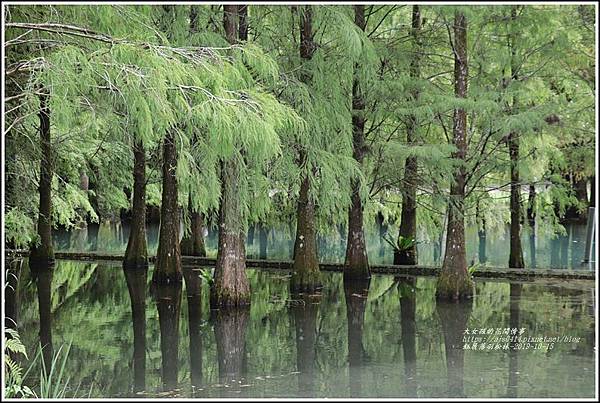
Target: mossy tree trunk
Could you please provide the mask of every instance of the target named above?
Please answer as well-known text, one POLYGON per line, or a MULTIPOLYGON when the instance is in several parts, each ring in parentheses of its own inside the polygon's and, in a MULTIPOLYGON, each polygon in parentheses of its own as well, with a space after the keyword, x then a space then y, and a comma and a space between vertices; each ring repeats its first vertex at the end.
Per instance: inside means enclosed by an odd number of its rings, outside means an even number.
MULTIPOLYGON (((445 253, 441 270, 438 278, 436 294, 438 298, 458 300, 472 295, 473 289, 473 283, 467 270, 464 217, 464 206, 466 179, 466 169, 462 163, 455 171, 450 193, 445 253)), ((457 11, 454 18, 454 39, 455 59, 454 72, 455 94, 456 98, 467 98, 468 67, 467 62, 467 20, 464 14, 457 11)), ((454 108, 453 140, 456 150, 452 157, 464 163, 467 151, 466 111, 462 108, 454 108)))
POLYGON ((317 333, 317 316, 319 304, 315 298, 305 294, 293 297, 302 301, 304 303, 291 305, 290 309, 293 316, 296 339, 297 366, 298 376, 298 385, 299 393, 307 397, 314 396, 315 390, 316 341, 317 333))
POLYGON ((54 254, 52 242, 52 207, 51 192, 53 173, 53 160, 51 140, 50 121, 49 95, 42 89, 39 96, 40 108, 38 113, 40 124, 39 129, 41 152, 40 166, 39 191, 39 207, 37 229, 38 243, 32 246, 30 251, 29 260, 42 263, 44 262, 51 263, 54 259, 54 254))
MULTIPOLYGON (((360 193, 360 181, 354 177, 351 184, 351 203, 348 213, 348 231, 346 251, 346 267, 344 273, 344 278, 351 279, 365 279, 370 277, 370 273, 364 231, 363 205, 360 193)), ((360 63, 355 63, 352 92, 352 116, 353 138, 353 157, 361 166, 366 153, 365 132, 365 101, 360 81, 360 63)), ((364 5, 354 5, 355 23, 360 30, 365 31, 366 25, 364 5)))
POLYGON ((160 332, 160 341, 162 361, 162 369, 161 374, 163 389, 165 391, 171 391, 177 388, 178 380, 178 357, 179 335, 179 322, 181 303, 181 296, 182 286, 181 282, 167 284, 153 284, 153 291, 158 311, 160 332))
POLYGON ((134 382, 133 391, 137 392, 145 390, 146 384, 145 380, 146 364, 146 304, 147 268, 141 268, 138 270, 133 270, 124 266, 124 272, 128 289, 131 305, 133 328, 134 343, 133 354, 133 366, 134 382))
POLYGON ((169 284, 175 282, 181 282, 182 277, 180 244, 179 239, 179 232, 180 228, 179 221, 178 196, 177 179, 176 173, 177 165, 177 155, 175 135, 175 131, 170 131, 165 138, 163 146, 162 189, 162 197, 159 239, 156 261, 153 276, 153 282, 163 284, 169 284))
MULTIPOLYGON (((238 197, 238 187, 242 179, 241 168, 242 161, 233 156, 226 160, 221 161, 221 195, 219 215, 219 234, 217 258, 214 274, 214 282, 211 288, 210 303, 212 307, 240 306, 250 304, 250 287, 246 273, 245 238, 245 225, 243 212, 238 197)), ((237 30, 238 5, 224 5, 224 17, 223 21, 226 38, 231 45, 237 43, 238 28, 237 30)))
POLYGON ((464 378, 464 360, 463 339, 465 330, 472 311, 472 301, 467 301, 457 304, 451 303, 444 301, 436 301, 436 308, 441 325, 444 338, 447 371, 448 387, 448 397, 465 397, 463 380, 464 378))
MULTIPOLYGON (((294 263, 293 267, 294 273, 291 279, 290 285, 292 292, 311 291, 320 286, 320 275, 316 241, 315 210, 314 202, 310 196, 310 178, 306 172, 302 179, 297 206, 297 223, 294 247, 294 263)), ((312 5, 300 6, 300 57, 306 61, 312 59, 316 46, 313 39, 312 20, 312 5)), ((298 162, 300 167, 307 165, 307 158, 306 151, 301 151, 298 162)), ((301 79, 306 83, 311 82, 311 75, 306 71, 301 79)))
POLYGON ((127 247, 125 253, 123 264, 124 267, 146 267, 148 264, 147 241, 146 236, 146 183, 145 150, 141 141, 136 141, 133 146, 134 161, 133 178, 134 185, 133 190, 132 217, 127 247))
POLYGON ((364 323, 364 316, 368 295, 370 280, 344 281, 344 289, 346 305, 347 321, 348 343, 349 381, 350 397, 357 397, 361 395, 362 391, 362 380, 361 373, 364 362, 365 352, 363 348, 362 339, 364 323))
MULTIPOLYGON (((418 165, 416 156, 409 156, 406 160, 405 165, 403 185, 403 192, 401 216, 401 223, 399 231, 399 238, 411 239, 416 241, 417 219, 416 215, 417 211, 416 200, 417 183, 418 179, 418 165)), ((410 76, 416 81, 420 76, 420 70, 419 63, 421 19, 419 5, 413 5, 412 10, 412 28, 411 32, 413 43, 414 52, 412 58, 410 68, 410 76)), ((418 264, 417 246, 415 242, 405 249, 399 249, 394 251, 394 264, 403 265, 414 265, 418 264)), ((407 134, 407 146, 416 143, 416 135, 418 124, 416 116, 412 115, 408 117, 407 134)), ((417 90, 413 90, 411 94, 412 100, 416 102, 419 95, 417 90)))
MULTIPOLYGON (((508 135, 507 141, 510 159, 510 174, 511 178, 510 187, 510 245, 509 260, 508 264, 510 268, 524 268, 524 263, 520 230, 522 214, 521 201, 521 189, 519 163, 520 143, 520 134, 512 131, 508 135)), ((516 45, 515 43, 516 35, 513 34, 509 36, 509 49, 511 56, 511 72, 510 81, 514 81, 518 80, 518 69, 516 57, 516 45)), ((517 17, 517 6, 512 6, 511 13, 511 19, 514 23, 517 17)), ((515 113, 517 108, 517 97, 513 95, 512 112, 515 113)))

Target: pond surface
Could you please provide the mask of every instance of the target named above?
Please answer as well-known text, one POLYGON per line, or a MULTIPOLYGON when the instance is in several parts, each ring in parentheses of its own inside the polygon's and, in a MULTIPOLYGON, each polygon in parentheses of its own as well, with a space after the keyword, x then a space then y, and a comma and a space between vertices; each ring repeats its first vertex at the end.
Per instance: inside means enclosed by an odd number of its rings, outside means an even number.
MULTIPOLYGON (((209 311, 207 289, 198 268, 186 268, 182 287, 151 289, 151 270, 126 272, 119 266, 59 260, 52 272, 38 268, 35 277, 24 259, 10 265, 17 294, 7 293, 6 312, 16 323, 31 358, 40 342, 58 348, 71 344, 65 371, 70 380, 67 396, 116 397, 138 396, 225 397, 564 397, 594 397, 595 353, 594 281, 552 281, 524 283, 478 281, 472 302, 458 305, 435 304, 435 278, 404 278, 376 274, 369 283, 344 285, 341 273, 322 273, 324 287, 317 295, 289 295, 289 274, 284 271, 248 270, 252 291, 252 302, 249 310, 209 311), (568 341, 515 341, 494 343, 488 338, 512 328, 524 337, 569 337, 568 341), (483 351, 478 346, 463 337, 486 338, 483 351)), ((35 376, 28 381, 35 386, 35 376)))
MULTIPOLYGON (((527 226, 523 228, 522 241, 525 264, 529 268, 552 268, 589 269, 590 266, 583 267, 581 263, 584 258, 586 226, 579 224, 566 224, 565 233, 555 235, 540 230, 533 239, 527 226)), ((66 251, 94 251, 124 253, 129 235, 129 225, 125 223, 104 221, 101 225, 91 225, 83 230, 61 231, 54 231, 55 250, 66 251)), ((247 257, 276 260, 284 260, 292 258, 295 229, 286 225, 267 229, 254 228, 249 231, 246 243, 247 257)), ((486 232, 485 251, 482 251, 477 228, 471 226, 466 229, 467 256, 469 264, 480 262, 492 267, 506 267, 509 256, 509 229, 507 225, 486 232)), ((398 229, 394 227, 372 225, 366 227, 365 234, 370 264, 393 264, 393 248, 383 239, 383 235, 397 237, 398 229)), ((345 229, 340 228, 326 233, 319 233, 317 238, 319 258, 321 262, 334 263, 344 263, 346 247, 346 236, 345 229)), ((417 244, 420 265, 440 265, 442 258, 439 251, 443 249, 443 239, 430 237, 425 233, 417 235, 421 241, 417 244)), ((158 243, 158 224, 148 224, 147 229, 148 247, 149 253, 154 254, 158 243)), ((218 232, 209 230, 205 239, 208 256, 216 257, 217 251, 218 232)))

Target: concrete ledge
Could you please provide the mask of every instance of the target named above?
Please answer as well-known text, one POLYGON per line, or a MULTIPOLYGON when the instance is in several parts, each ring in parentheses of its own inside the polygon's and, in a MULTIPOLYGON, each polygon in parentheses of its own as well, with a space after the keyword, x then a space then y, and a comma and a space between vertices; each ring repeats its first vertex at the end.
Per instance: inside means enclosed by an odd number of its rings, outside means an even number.
MULTIPOLYGON (((595 271, 563 269, 518 269, 485 267, 477 269, 473 274, 474 277, 487 278, 524 279, 532 280, 538 278, 553 278, 564 279, 595 280, 595 271)), ((378 274, 388 274, 422 276, 436 276, 440 268, 435 266, 411 266, 389 265, 371 265, 371 272, 378 274)), ((55 258, 62 260, 97 261, 118 262, 123 260, 123 255, 98 252, 55 252, 55 258)), ((253 259, 246 259, 246 266, 253 268, 263 268, 287 270, 291 270, 293 261, 289 260, 278 261, 253 259)), ((186 266, 214 266, 217 258, 186 256, 182 256, 182 264, 186 266)), ((344 265, 335 263, 321 263, 319 268, 323 271, 335 271, 340 272, 344 270, 344 265)), ((28 250, 6 250, 6 258, 28 256, 28 250)), ((151 264, 155 261, 155 255, 148 258, 151 264)))

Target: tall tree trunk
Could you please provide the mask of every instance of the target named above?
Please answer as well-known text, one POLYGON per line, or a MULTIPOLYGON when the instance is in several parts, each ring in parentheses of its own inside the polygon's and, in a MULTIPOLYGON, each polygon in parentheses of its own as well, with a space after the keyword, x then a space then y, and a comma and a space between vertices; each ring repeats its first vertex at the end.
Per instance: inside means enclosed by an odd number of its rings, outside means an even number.
MULTIPOLYGON (((303 175, 297 207, 297 224, 294 248, 294 261, 293 268, 294 272, 290 284, 292 292, 310 291, 320 286, 320 275, 316 241, 315 212, 314 202, 309 194, 310 186, 310 179, 307 173, 303 175)), ((300 47, 300 57, 307 61, 311 59, 316 48, 313 38, 312 25, 312 5, 305 5, 300 8, 300 32, 301 36, 300 47)), ((306 151, 301 150, 298 164, 301 168, 307 164, 306 151)), ((311 82, 311 76, 308 72, 304 72, 301 78, 303 82, 307 83, 311 82)))
POLYGON ((267 228, 263 225, 265 224, 260 223, 259 226, 259 259, 267 259, 267 251, 268 235, 267 228))
POLYGON ((166 284, 174 282, 181 282, 182 278, 181 259, 179 236, 180 227, 179 222, 178 196, 177 179, 176 173, 177 165, 177 155, 175 135, 175 131, 170 131, 164 139, 163 152, 161 221, 157 254, 155 267, 153 275, 153 282, 157 283, 166 284))
MULTIPOLYGON (((406 159, 403 186, 403 192, 401 216, 401 222, 398 239, 411 239, 416 241, 417 220, 416 215, 416 195, 418 176, 418 165, 416 156, 410 156, 406 159)), ((412 79, 417 80, 420 76, 419 56, 420 52, 420 39, 421 19, 419 5, 413 5, 412 12, 412 28, 411 33, 413 40, 413 54, 410 67, 410 75, 412 79)), ((409 247, 394 251, 394 264, 405 265, 414 265, 418 264, 417 246, 415 241, 409 247)), ((414 114, 408 117, 407 134, 407 146, 416 143, 416 134, 418 126, 417 118, 414 114)), ((418 100, 419 94, 417 90, 413 90, 411 96, 413 103, 418 100)))
POLYGON ((162 370, 161 374, 163 389, 165 391, 171 391, 177 388, 178 378, 178 357, 179 335, 179 322, 181 302, 181 296, 182 286, 181 282, 167 284, 153 284, 153 290, 158 312, 160 332, 160 341, 162 361, 162 370))
POLYGON ((357 397, 361 395, 362 391, 362 385, 361 368, 364 364, 365 352, 363 348, 362 339, 364 323, 364 316, 368 295, 370 280, 366 280, 348 281, 344 281, 344 287, 347 317, 348 345, 349 379, 350 397, 357 397))
POLYGON ((147 244, 145 218, 146 220, 146 197, 145 150, 142 142, 138 140, 133 146, 134 161, 133 178, 134 183, 133 192, 132 217, 128 242, 123 263, 123 267, 146 267, 148 264, 147 244))
MULTIPOLYGON (((202 321, 202 305, 201 278, 198 271, 188 267, 183 267, 183 274, 185 283, 188 309, 189 350, 190 352, 190 378, 193 391, 202 386, 203 378, 202 363, 203 359, 202 350, 202 333, 201 329, 202 321)), ((201 397, 197 393, 192 397, 201 397)))
POLYGON ((51 227, 52 213, 52 207, 51 192, 53 173, 53 161, 50 126, 50 120, 49 95, 42 92, 39 96, 40 107, 38 115, 40 123, 39 130, 41 150, 39 187, 39 208, 37 228, 38 243, 32 245, 29 257, 30 261, 44 262, 51 263, 54 259, 54 254, 52 242, 52 231, 51 227))
MULTIPOLYGON (((457 300, 472 295, 473 289, 473 283, 467 270, 464 217, 464 204, 466 180, 466 169, 462 164, 455 170, 450 192, 450 198, 448 210, 448 216, 447 235, 444 259, 438 280, 436 294, 438 298, 457 300)), ((454 70, 455 96, 459 98, 467 98, 468 67, 467 62, 467 20, 463 13, 456 11, 454 19, 454 38, 455 60, 454 70)), ((457 151, 453 153, 453 158, 464 161, 467 153, 466 111, 461 108, 454 108, 453 142, 456 147, 457 151)))
POLYGON ((239 34, 238 36, 240 41, 248 41, 248 5, 238 5, 239 25, 239 34))
MULTIPOLYGON (((511 163, 510 168, 511 181, 510 184, 510 208, 511 212, 510 227, 510 249, 508 266, 511 268, 524 268, 524 263, 521 239, 520 235, 521 217, 521 190, 519 166, 519 154, 520 144, 519 133, 511 131, 508 136, 507 141, 511 163)), ((518 78, 515 40, 517 35, 511 34, 509 38, 509 50, 511 54, 511 72, 510 81, 516 81, 518 78)), ((517 6, 512 6, 511 13, 511 19, 514 24, 517 17, 517 6)), ((515 114, 517 107, 517 96, 514 94, 511 112, 515 114)))
POLYGON ((530 229, 529 238, 530 247, 531 263, 531 267, 534 268, 537 266, 536 251, 536 218, 535 220, 536 213, 535 209, 536 197, 536 190, 534 184, 530 184, 529 189, 529 196, 527 212, 527 216, 528 224, 530 229))
MULTIPOLYGON (((219 215, 219 236, 217 258, 214 274, 214 282, 211 290, 210 301, 211 307, 236 306, 246 305, 250 303, 250 288, 246 273, 245 238, 245 223, 242 208, 238 199, 238 190, 239 182, 244 179, 241 170, 241 163, 235 156, 221 162, 221 195, 219 215)), ((224 17, 223 21, 226 38, 230 44, 235 44, 238 40, 237 19, 238 5, 224 5, 224 17)))
POLYGON ((479 206, 479 202, 477 202, 476 209, 476 216, 477 220, 481 223, 478 229, 479 251, 479 261, 482 265, 487 262, 486 246, 487 233, 485 215, 482 215, 479 206))
POLYGON ((293 315, 296 339, 297 364, 299 393, 304 397, 311 397, 315 395, 315 380, 316 348, 317 328, 316 324, 317 318, 318 306, 313 297, 306 294, 293 297, 303 301, 303 304, 294 304, 290 305, 290 310, 293 315))
POLYGON ((437 301, 436 306, 444 337, 444 342, 446 358, 448 383, 448 397, 465 397, 463 381, 464 377, 464 360, 463 339, 465 330, 472 311, 472 301, 466 301, 459 304, 453 304, 446 302, 437 301))
MULTIPOLYGON (((351 279, 365 279, 370 277, 370 273, 364 231, 363 205, 360 194, 360 180, 353 178, 351 186, 351 203, 348 213, 348 231, 346 251, 346 268, 344 272, 344 278, 351 279)), ((362 165, 366 150, 364 129, 365 125, 365 99, 359 77, 361 68, 359 63, 355 63, 354 70, 352 93, 353 156, 358 164, 362 165)), ((355 23, 364 33, 366 26, 364 5, 354 5, 355 23)))
POLYGON ((596 184, 595 179, 596 181, 596 175, 592 175, 590 178, 590 195, 589 206, 592 207, 597 207, 595 206, 596 194, 595 196, 596 188, 596 184))
POLYGON ((418 384, 416 378, 417 374, 416 355, 416 278, 409 278, 403 277, 398 279, 398 284, 400 299, 401 327, 401 335, 405 373, 405 383, 407 388, 408 396, 413 397, 417 397, 417 390, 418 384))
POLYGON ((145 312, 146 308, 145 301, 146 303, 147 268, 141 268, 138 270, 132 270, 124 266, 124 272, 128 289, 131 305, 134 341, 133 358, 133 364, 134 382, 133 391, 137 392, 145 390, 146 385, 145 381, 146 363, 146 317, 145 312))
POLYGON ((206 256, 206 252, 203 233, 203 215, 192 208, 192 203, 191 192, 188 199, 188 209, 190 217, 190 231, 184 235, 181 241, 181 254, 184 256, 206 256))

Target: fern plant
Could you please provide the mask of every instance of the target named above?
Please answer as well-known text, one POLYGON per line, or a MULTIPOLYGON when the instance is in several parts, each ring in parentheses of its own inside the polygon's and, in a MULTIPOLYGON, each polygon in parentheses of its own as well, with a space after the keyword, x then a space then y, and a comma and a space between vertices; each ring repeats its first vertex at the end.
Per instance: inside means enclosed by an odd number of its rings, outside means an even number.
POLYGON ((391 236, 387 234, 382 238, 389 244, 390 244, 393 249, 398 252, 407 250, 415 246, 418 242, 414 238, 404 237, 401 234, 395 241, 391 236))
POLYGON ((19 363, 12 358, 16 355, 23 355, 27 360, 26 350, 17 331, 13 329, 7 328, 4 335, 5 350, 4 353, 4 364, 5 386, 5 396, 9 398, 20 398, 37 397, 31 388, 23 384, 24 377, 23 373, 23 369, 19 363))

